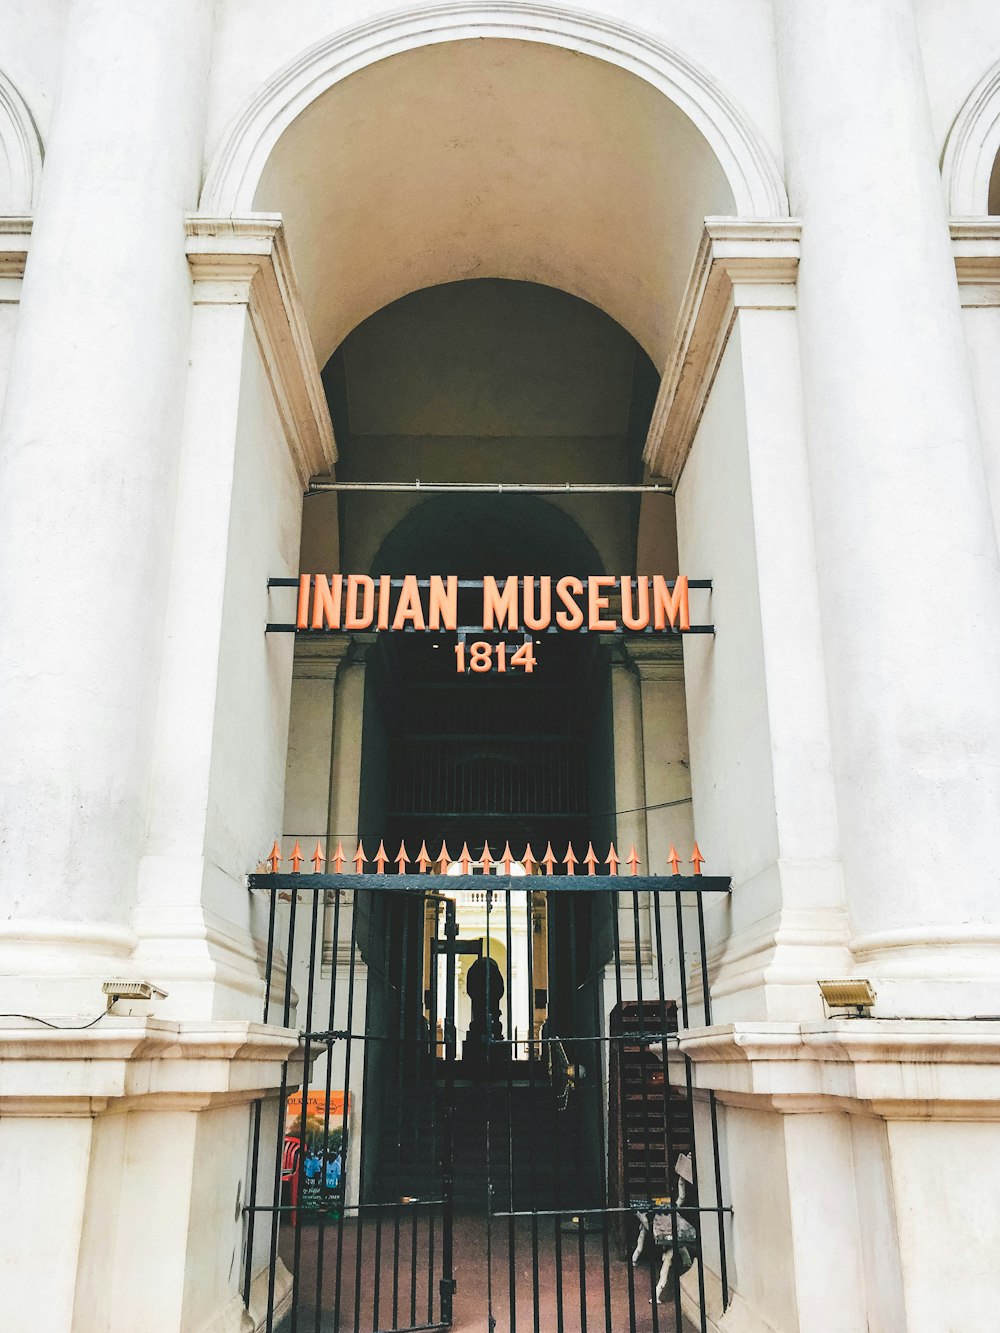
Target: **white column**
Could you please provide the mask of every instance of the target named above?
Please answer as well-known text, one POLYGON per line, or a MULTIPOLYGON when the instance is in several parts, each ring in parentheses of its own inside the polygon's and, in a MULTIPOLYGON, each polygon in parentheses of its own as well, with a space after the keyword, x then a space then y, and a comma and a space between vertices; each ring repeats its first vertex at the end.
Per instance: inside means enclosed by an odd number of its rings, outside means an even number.
POLYGON ((1000 700, 1000 578, 950 247, 911 0, 778 0, 776 18, 785 145, 792 210, 803 218, 799 318, 823 627, 847 896, 858 970, 876 981, 882 1014, 997 1012, 1000 990, 993 906, 1000 876, 1000 700))
MULTIPOLYGON (((338 671, 334 699, 332 760, 330 773, 329 826, 333 853, 341 840, 349 862, 356 849, 359 823, 360 789, 365 689, 366 655, 374 640, 374 635, 357 635, 352 638, 349 650, 338 671)), ((365 848, 370 857, 377 851, 377 846, 365 848)))
POLYGON ((637 673, 640 692, 644 785, 647 808, 645 823, 648 864, 643 873, 670 874, 667 858, 672 844, 686 862, 691 853, 693 832, 682 648, 680 639, 645 637, 630 640, 627 650, 637 673))
POLYGON ((52 983, 19 991, 23 1004, 75 1007, 100 998, 63 984, 75 972, 101 971, 88 957, 121 953, 130 947, 129 919, 143 834, 190 321, 190 288, 182 214, 198 199, 213 4, 208 0, 178 0, 168 5, 138 6, 127 0, 73 0, 65 17, 61 86, 55 106, 0 435, 0 732, 0 842, 4 844, 5 900, 13 923, 4 929, 39 960, 11 958, 8 944, 0 971, 49 971, 52 983))
MULTIPOLYGON (((638 675, 629 655, 618 640, 611 639, 611 682, 614 738, 614 793, 616 817, 610 825, 615 831, 618 854, 624 862, 631 846, 635 846, 644 873, 648 873, 648 861, 645 806, 646 802, 643 725, 638 675)), ((607 847, 595 847, 598 857, 607 852, 607 847)), ((622 866, 622 873, 627 873, 627 867, 622 866)))

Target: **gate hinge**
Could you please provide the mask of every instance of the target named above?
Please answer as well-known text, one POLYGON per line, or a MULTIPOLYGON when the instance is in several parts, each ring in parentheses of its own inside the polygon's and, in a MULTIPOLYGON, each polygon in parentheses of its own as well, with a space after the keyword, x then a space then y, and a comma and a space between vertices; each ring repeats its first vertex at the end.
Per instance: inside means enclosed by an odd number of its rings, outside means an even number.
POLYGON ((454 1278, 442 1278, 439 1282, 441 1315, 443 1324, 450 1326, 453 1319, 453 1298, 458 1285, 454 1278))

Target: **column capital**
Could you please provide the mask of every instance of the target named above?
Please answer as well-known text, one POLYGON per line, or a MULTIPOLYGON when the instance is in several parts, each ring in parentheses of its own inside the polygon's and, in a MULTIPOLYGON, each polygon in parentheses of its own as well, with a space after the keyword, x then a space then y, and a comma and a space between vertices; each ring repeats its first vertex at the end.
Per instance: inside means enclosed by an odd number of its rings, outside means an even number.
POLYGON ((351 639, 345 636, 325 638, 314 638, 304 637, 297 640, 294 652, 293 675, 295 679, 322 679, 335 680, 342 662, 347 658, 352 645, 351 639))
POLYGON ((289 445, 304 488, 310 476, 331 473, 338 454, 326 400, 280 217, 268 214, 221 218, 190 214, 186 219, 188 261, 194 283, 194 305, 247 306, 289 445))
POLYGON ((681 307, 677 329, 654 408, 642 457, 653 475, 676 485, 686 462, 738 310, 743 309, 794 309, 802 223, 798 219, 750 220, 707 218, 681 307))
POLYGON ((665 637, 650 635, 641 635, 623 641, 622 650, 634 667, 641 683, 656 681, 684 683, 683 647, 680 638, 675 636, 665 637))
POLYGON ((336 679, 342 664, 365 666, 368 652, 376 640, 375 635, 359 633, 354 635, 340 635, 318 638, 303 637, 297 640, 295 647, 293 674, 296 679, 336 679))

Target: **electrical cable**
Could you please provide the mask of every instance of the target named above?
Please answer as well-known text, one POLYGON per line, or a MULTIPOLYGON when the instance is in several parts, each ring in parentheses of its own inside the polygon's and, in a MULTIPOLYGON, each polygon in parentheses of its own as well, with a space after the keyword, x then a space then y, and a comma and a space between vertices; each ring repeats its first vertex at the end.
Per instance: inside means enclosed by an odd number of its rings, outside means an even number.
POLYGON ((19 1013, 0 1013, 0 1019, 17 1018, 39 1023, 50 1029, 65 1031, 76 1031, 88 1029, 107 1016, 107 1009, 85 1024, 56 1024, 38 1016, 19 1013))

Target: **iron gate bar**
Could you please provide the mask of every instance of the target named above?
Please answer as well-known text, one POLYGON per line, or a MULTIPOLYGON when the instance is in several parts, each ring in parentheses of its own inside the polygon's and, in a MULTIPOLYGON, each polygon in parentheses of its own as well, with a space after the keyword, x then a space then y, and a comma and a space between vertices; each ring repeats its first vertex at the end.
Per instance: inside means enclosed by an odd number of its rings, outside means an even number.
MULTIPOLYGON (((487 1056, 491 1048, 509 1048, 514 1056, 518 1042, 513 1025, 513 983, 512 894, 525 894, 530 996, 534 994, 532 947, 532 893, 551 893, 556 901, 565 895, 569 926, 570 976, 577 978, 575 917, 578 892, 607 894, 614 944, 615 987, 620 1015, 624 996, 619 926, 631 915, 637 991, 637 1029, 603 1037, 599 1031, 600 1008, 597 985, 591 986, 595 1017, 593 1035, 535 1036, 532 1019, 527 1036, 529 1068, 539 1051, 563 1045, 593 1046, 598 1069, 602 1043, 616 1043, 623 1055, 626 1049, 643 1051, 659 1042, 663 1073, 665 1156, 669 1194, 666 1204, 653 1203, 649 1137, 650 1131, 647 1065, 640 1059, 646 1199, 636 1199, 626 1150, 623 1184, 626 1199, 621 1207, 612 1206, 605 1192, 603 1209, 564 1205, 559 1196, 562 1173, 559 1120, 554 1101, 555 1208, 538 1208, 536 1171, 531 1165, 531 1209, 516 1206, 513 1149, 513 1061, 507 1058, 508 1154, 507 1167, 508 1209, 494 1208, 493 1184, 488 1185, 487 1211, 488 1291, 491 1327, 496 1326, 493 1317, 491 1219, 507 1219, 510 1314, 509 1333, 516 1333, 517 1302, 515 1218, 530 1218, 534 1267, 532 1295, 534 1333, 539 1333, 538 1267, 538 1224, 552 1217, 556 1255, 557 1323, 563 1329, 562 1286, 562 1218, 577 1218, 580 1333, 587 1331, 585 1217, 600 1215, 603 1250, 605 1333, 610 1333, 612 1313, 607 1233, 609 1217, 633 1215, 638 1207, 651 1217, 669 1214, 674 1252, 678 1245, 678 1218, 716 1213, 723 1306, 729 1306, 729 1290, 724 1217, 733 1210, 723 1203, 717 1108, 712 1095, 709 1101, 716 1204, 677 1204, 669 1164, 672 1157, 671 1097, 670 1058, 679 1036, 658 1022, 649 1030, 643 991, 639 905, 639 893, 673 893, 676 913, 679 998, 684 1026, 688 1028, 690 1002, 682 907, 685 893, 694 895, 705 1024, 711 1024, 711 1000, 708 978, 704 893, 730 893, 732 881, 721 876, 512 875, 368 874, 255 873, 247 878, 251 890, 266 892, 269 898, 264 1017, 267 1022, 275 997, 274 980, 278 900, 284 900, 289 908, 282 921, 286 959, 293 959, 299 894, 312 890, 303 907, 309 911, 309 966, 305 1002, 304 1058, 301 1076, 283 1069, 278 1105, 284 1108, 289 1088, 299 1081, 305 1110, 311 1076, 312 1048, 321 1044, 327 1051, 324 1143, 328 1136, 334 1043, 345 1043, 344 1110, 346 1132, 352 1077, 351 1043, 364 1042, 362 1081, 367 1087, 371 1041, 389 1039, 389 1035, 354 1031, 355 965, 358 954, 358 910, 351 911, 348 1011, 346 1027, 334 1027, 338 967, 332 966, 328 1028, 313 1029, 314 983, 324 949, 318 929, 320 892, 333 893, 333 956, 338 957, 342 892, 379 890, 393 894, 418 892, 445 905, 445 938, 457 937, 456 904, 447 894, 471 890, 486 894, 487 930, 493 905, 505 907, 507 955, 507 1036, 494 1033, 487 971, 487 1056), (632 894, 631 913, 620 914, 623 894, 632 894)), ((450 1173, 457 1032, 455 1026, 455 955, 447 950, 446 1014, 443 1026, 445 1062, 444 1173, 442 1194, 383 1204, 369 1202, 347 1205, 342 1193, 337 1205, 337 1253, 334 1328, 340 1328, 345 1214, 357 1214, 354 1286, 354 1329, 360 1333, 363 1213, 375 1213, 376 1283, 386 1208, 393 1208, 396 1235, 407 1206, 412 1220, 409 1330, 449 1328, 452 1315, 452 1179, 450 1173), (428 1210, 427 1324, 417 1322, 417 1232, 420 1209, 428 1210), (442 1268, 439 1322, 433 1323, 434 1227, 437 1206, 442 1206, 442 1268)), ((245 1208, 247 1261, 243 1295, 248 1302, 255 1213, 271 1214, 270 1257, 266 1330, 273 1331, 278 1228, 280 1215, 293 1213, 292 1299, 290 1333, 298 1333, 303 1215, 319 1214, 315 1304, 313 1333, 319 1333, 325 1272, 322 1257, 330 1201, 311 1209, 297 1200, 293 1205, 281 1204, 283 1114, 276 1128, 274 1201, 269 1205, 257 1201, 261 1103, 256 1103, 252 1115, 253 1160, 245 1208)), ((661 912, 653 911, 660 1007, 666 1006, 661 912)), ((702 1331, 707 1330, 704 1264, 700 1234, 694 1245, 702 1331)), ((293 998, 292 967, 286 965, 277 993, 281 1003, 283 1025, 289 1025, 293 998)), ((694 1133, 694 1097, 690 1057, 683 1055, 685 1070, 683 1089, 690 1134, 694 1133)), ((636 1325, 635 1278, 631 1262, 626 1265, 631 1327, 636 1325)), ((618 1078, 620 1134, 626 1134, 624 1065, 618 1078)), ((394 1249, 393 1325, 398 1328, 398 1241, 394 1249)), ((698 1152, 690 1138, 692 1186, 698 1198, 698 1152)), ((659 1328, 654 1275, 650 1272, 653 1333, 659 1328)), ((487 1181, 491 1171, 489 1085, 487 1081, 487 1181)), ((674 1280, 676 1328, 681 1328, 680 1285, 674 1280)), ((300 1188, 304 1179, 305 1153, 300 1151, 296 1167, 300 1188)), ((604 972, 603 966, 578 983, 578 989, 604 972)), ((379 1328, 379 1293, 375 1290, 374 1325, 379 1328)), ((410 925, 407 912, 399 916, 404 937, 410 925)), ((600 1116, 600 1153, 603 1158, 603 1120, 600 1116)), ((405 976, 409 952, 404 946, 402 964, 405 976)), ((406 1042, 427 1044, 419 1033, 406 1042)), ((437 1012, 436 998, 431 1015, 432 1035, 437 1012)), ((361 1162, 365 1160, 365 1135, 361 1135, 361 1162)), ((406 1019, 401 1010, 399 1017, 402 1038, 406 1019)), ((419 1139, 420 1127, 414 1119, 414 1136, 419 1139)), ((364 1172, 359 1167, 359 1187, 363 1188, 364 1172)), ((402 1099, 397 1099, 397 1117, 401 1115, 402 1099)), ((388 927, 391 957, 392 917, 388 927)), ((533 1164, 533 1140, 528 1139, 533 1164)), ((436 967, 432 979, 437 992, 436 967)), ((438 1050, 433 1034, 431 1050, 438 1050)))
POLYGON ((623 483, 500 483, 395 481, 361 481, 339 482, 322 478, 311 478, 306 495, 343 492, 393 492, 398 493, 519 495, 524 494, 655 494, 671 497, 675 494, 670 483, 627 484, 623 483))
POLYGON ((510 876, 502 874, 479 875, 403 874, 354 874, 274 873, 254 872, 247 877, 251 891, 352 891, 373 889, 399 892, 490 891, 497 895, 509 891, 545 891, 602 893, 615 892, 645 892, 701 895, 731 892, 732 882, 728 876, 682 876, 538 875, 510 876))

